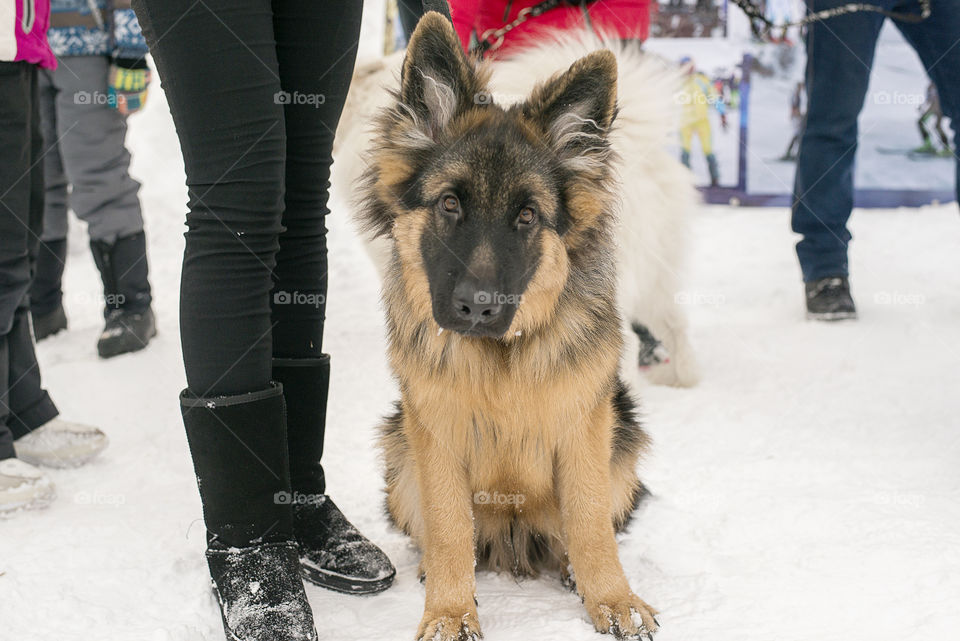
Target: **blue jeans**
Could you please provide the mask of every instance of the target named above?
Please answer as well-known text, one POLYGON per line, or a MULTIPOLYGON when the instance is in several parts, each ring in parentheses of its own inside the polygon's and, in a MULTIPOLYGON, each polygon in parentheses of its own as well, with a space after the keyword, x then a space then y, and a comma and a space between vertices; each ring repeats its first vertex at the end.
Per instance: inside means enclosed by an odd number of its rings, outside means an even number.
MULTIPOLYGON (((858 137, 857 119, 865 100, 878 35, 885 18, 879 14, 861 12, 811 24, 806 37, 807 54, 806 83, 808 95, 808 113, 799 148, 794 190, 792 229, 804 236, 796 246, 805 282, 848 273, 847 248, 851 236, 846 226, 853 206, 853 169, 858 137)), ((944 114, 950 118, 955 142, 960 124, 960 0, 932 0, 932 16, 916 25, 895 21, 896 26, 916 51, 939 93, 944 114)), ((871 0, 884 9, 919 13, 917 0, 871 0)), ((807 0, 810 11, 816 11, 844 4, 848 0, 807 0)), ((960 189, 960 171, 958 167, 957 185, 960 189)))

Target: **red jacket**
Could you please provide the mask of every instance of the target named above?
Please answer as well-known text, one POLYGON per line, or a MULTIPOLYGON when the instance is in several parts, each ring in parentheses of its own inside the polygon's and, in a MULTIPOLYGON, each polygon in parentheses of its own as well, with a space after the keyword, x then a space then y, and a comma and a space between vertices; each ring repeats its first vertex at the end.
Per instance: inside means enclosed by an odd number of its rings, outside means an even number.
MULTIPOLYGON (((651 0, 601 0, 585 5, 590 18, 588 25, 581 6, 564 4, 549 10, 538 17, 529 19, 506 35, 502 44, 497 50, 488 52, 488 56, 501 55, 536 38, 537 32, 547 29, 567 29, 591 26, 599 33, 621 39, 646 39, 649 33, 651 0)), ((538 4, 539 0, 450 0, 451 10, 454 25, 465 49, 469 49, 472 31, 479 40, 488 29, 497 29, 516 18, 521 9, 538 4)))

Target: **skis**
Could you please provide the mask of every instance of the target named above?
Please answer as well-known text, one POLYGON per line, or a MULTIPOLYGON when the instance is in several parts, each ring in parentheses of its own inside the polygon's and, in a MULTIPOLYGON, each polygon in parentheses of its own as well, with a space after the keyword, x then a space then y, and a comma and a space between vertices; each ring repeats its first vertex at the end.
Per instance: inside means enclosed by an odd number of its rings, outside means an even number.
POLYGON ((939 150, 926 147, 919 147, 911 149, 877 147, 877 152, 886 155, 900 155, 905 156, 911 160, 928 160, 953 157, 953 152, 949 149, 943 149, 939 150))

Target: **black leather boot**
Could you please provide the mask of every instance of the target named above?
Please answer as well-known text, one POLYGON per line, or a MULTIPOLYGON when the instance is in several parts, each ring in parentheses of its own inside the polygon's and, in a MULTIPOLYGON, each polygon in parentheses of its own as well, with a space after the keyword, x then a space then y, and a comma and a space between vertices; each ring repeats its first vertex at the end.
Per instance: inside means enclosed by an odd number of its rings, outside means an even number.
POLYGON ((294 537, 282 386, 274 384, 262 391, 234 396, 198 398, 185 391, 181 396, 181 407, 200 492, 208 535, 207 559, 227 638, 232 641, 312 641, 317 638, 312 616, 300 575, 297 545, 294 537))
POLYGON ((324 355, 319 358, 287 359, 276 358, 273 362, 273 379, 282 385, 286 402, 293 514, 295 535, 299 546, 301 567, 304 578, 317 585, 347 594, 368 594, 382 591, 391 586, 396 570, 387 556, 352 525, 326 493, 325 479, 321 463, 330 375, 330 356, 324 355))

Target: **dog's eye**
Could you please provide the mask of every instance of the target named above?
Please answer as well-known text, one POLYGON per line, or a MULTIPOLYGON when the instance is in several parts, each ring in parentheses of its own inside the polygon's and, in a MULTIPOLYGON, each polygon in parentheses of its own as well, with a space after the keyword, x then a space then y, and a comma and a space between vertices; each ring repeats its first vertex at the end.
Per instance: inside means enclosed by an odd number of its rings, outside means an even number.
POLYGON ((530 207, 526 207, 521 209, 518 215, 517 220, 518 224, 525 225, 529 225, 536 221, 537 215, 534 209, 530 207))
POLYGON ((442 197, 440 204, 443 211, 447 213, 454 214, 458 213, 460 209, 460 204, 458 199, 453 194, 447 194, 442 197))

